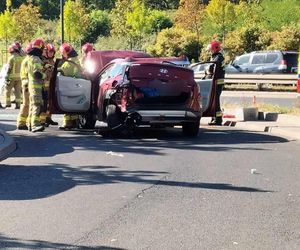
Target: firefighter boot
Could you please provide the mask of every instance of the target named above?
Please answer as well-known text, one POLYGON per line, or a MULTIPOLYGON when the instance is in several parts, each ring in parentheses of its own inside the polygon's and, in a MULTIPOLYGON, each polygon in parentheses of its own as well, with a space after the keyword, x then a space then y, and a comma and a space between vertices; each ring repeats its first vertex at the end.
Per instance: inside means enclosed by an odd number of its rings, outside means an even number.
POLYGON ((44 131, 45 127, 44 129, 44 126, 41 125, 39 126, 32 127, 31 131, 35 133, 35 132, 39 132, 44 131))
POLYGON ((52 117, 47 117, 46 119, 46 123, 48 126, 51 125, 58 125, 58 122, 53 121, 51 118, 52 117))

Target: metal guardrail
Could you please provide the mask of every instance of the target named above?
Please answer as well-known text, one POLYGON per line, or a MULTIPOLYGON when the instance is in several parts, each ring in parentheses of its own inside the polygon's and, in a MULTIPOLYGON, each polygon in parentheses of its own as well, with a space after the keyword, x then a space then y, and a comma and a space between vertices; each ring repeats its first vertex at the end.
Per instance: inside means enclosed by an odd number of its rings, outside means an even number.
MULTIPOLYGON (((257 85, 262 84, 283 85, 287 85, 296 86, 297 84, 297 74, 245 74, 237 73, 235 74, 226 74, 225 77, 225 84, 255 84, 257 85)), ((199 73, 195 72, 195 77, 196 81, 200 79, 204 76, 204 73, 199 73)))

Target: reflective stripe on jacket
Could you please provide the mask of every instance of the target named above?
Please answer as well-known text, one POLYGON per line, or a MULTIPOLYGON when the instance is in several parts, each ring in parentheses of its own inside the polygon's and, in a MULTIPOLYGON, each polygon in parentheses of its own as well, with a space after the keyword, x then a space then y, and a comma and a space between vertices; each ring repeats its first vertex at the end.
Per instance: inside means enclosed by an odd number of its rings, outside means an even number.
POLYGON ((20 76, 22 81, 25 80, 29 81, 28 80, 28 62, 29 56, 25 56, 25 57, 22 61, 20 71, 20 76))
POLYGON ((41 89, 43 86, 44 79, 46 78, 46 74, 43 71, 43 63, 41 59, 37 56, 29 56, 28 63, 28 75, 29 83, 30 87, 35 88, 41 89))

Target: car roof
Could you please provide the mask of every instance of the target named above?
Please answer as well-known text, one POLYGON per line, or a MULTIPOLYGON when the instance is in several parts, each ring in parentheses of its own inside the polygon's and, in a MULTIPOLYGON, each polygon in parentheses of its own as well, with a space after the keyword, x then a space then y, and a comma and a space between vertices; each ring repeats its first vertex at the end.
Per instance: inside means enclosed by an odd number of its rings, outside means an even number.
POLYGON ((96 66, 95 71, 95 75, 108 63, 113 60, 118 58, 135 57, 142 57, 144 58, 151 57, 149 54, 139 51, 116 50, 115 50, 103 50, 99 51, 93 51, 87 54, 87 60, 94 62, 96 66))

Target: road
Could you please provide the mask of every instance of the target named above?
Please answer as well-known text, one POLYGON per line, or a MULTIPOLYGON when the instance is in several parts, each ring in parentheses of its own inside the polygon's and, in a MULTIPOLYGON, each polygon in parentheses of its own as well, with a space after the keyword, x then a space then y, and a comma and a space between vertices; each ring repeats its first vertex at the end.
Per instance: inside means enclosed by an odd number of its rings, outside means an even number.
POLYGON ((134 137, 122 138, 104 138, 91 132, 73 131, 59 131, 56 126, 48 128, 45 132, 33 134, 26 131, 14 131, 14 111, 1 111, 0 127, 5 129, 14 137, 18 144, 18 150, 0 164, 0 249, 7 249, 244 249, 299 249, 300 229, 300 217, 299 202, 300 178, 298 154, 300 149, 300 142, 290 141, 279 137, 239 130, 233 127, 210 128, 202 125, 199 137, 194 139, 183 137, 179 128, 165 131, 149 130, 139 131, 134 137))

